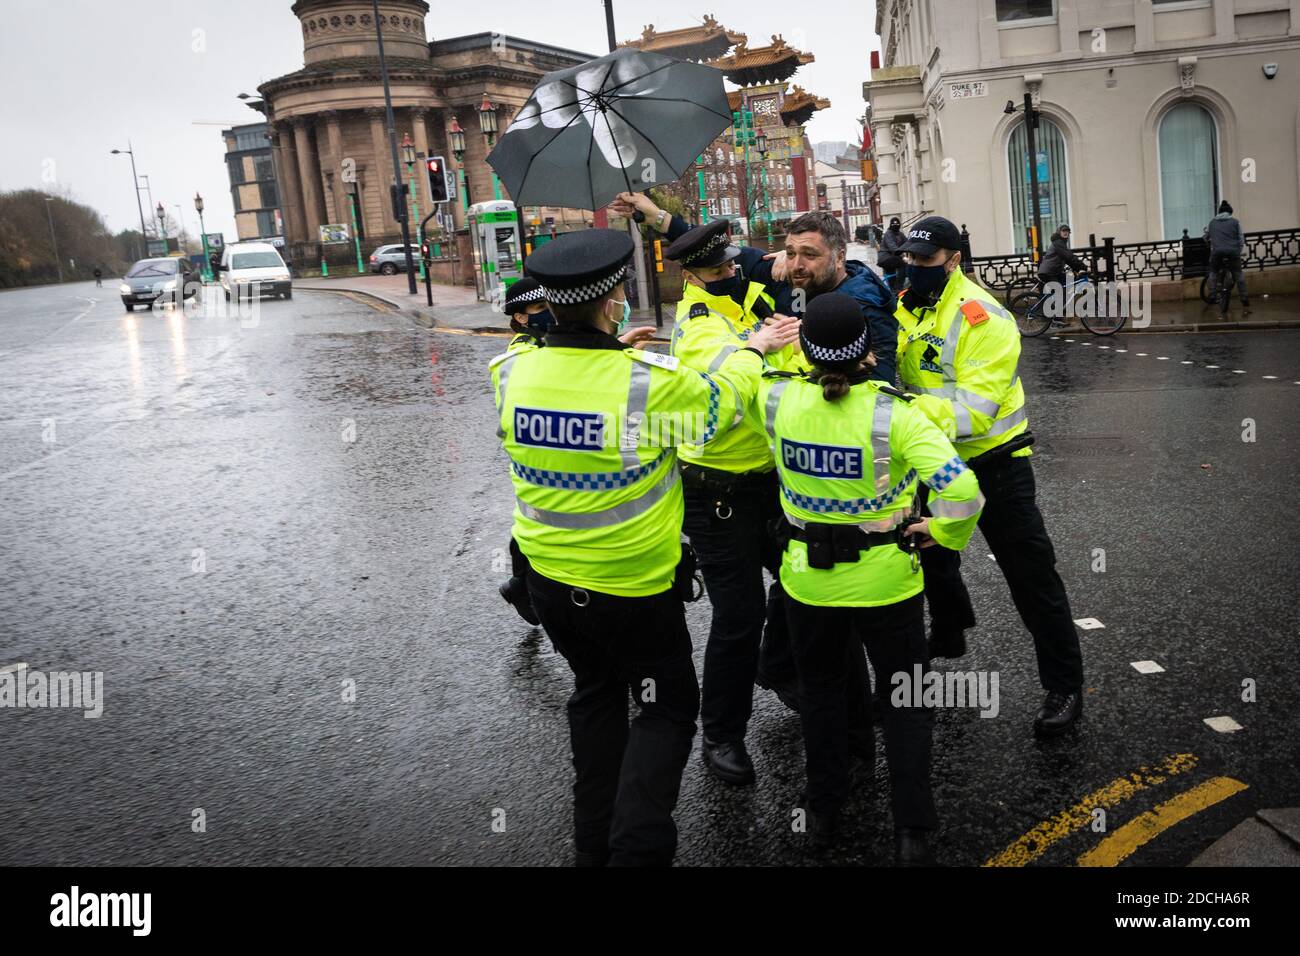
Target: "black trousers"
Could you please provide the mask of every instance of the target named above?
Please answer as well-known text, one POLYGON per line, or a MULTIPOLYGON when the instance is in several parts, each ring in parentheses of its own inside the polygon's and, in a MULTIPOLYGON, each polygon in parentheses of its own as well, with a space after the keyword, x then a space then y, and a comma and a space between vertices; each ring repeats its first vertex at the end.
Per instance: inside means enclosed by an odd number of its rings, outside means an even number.
MULTIPOLYGON (((808 804, 815 813, 837 811, 849 795, 851 782, 846 688, 856 667, 851 650, 854 644, 864 644, 885 698, 893 675, 902 672, 912 678, 916 664, 928 671, 922 595, 895 604, 869 608, 811 606, 787 596, 787 611, 799 680, 802 724, 806 755, 808 804)), ((929 781, 934 713, 927 707, 885 706, 883 719, 894 826, 934 829, 938 823, 929 781)))
POLYGON ((1231 275, 1236 286, 1242 304, 1248 303, 1248 295, 1240 255, 1222 252, 1211 253, 1209 268, 1209 291, 1213 296, 1216 292, 1218 270, 1222 267, 1231 275))
POLYGON ((684 470, 685 515, 683 529, 693 547, 712 608, 712 620, 704 657, 701 716, 704 736, 712 742, 734 742, 743 740, 751 713, 755 679, 759 670, 771 684, 793 686, 796 678, 785 616, 784 593, 778 579, 767 588, 762 574, 765 568, 776 577, 782 554, 768 530, 768 522, 781 515, 776 471, 760 476, 737 477, 729 491, 709 490, 689 480, 690 465, 684 470))
POLYGON ((699 703, 699 691, 682 601, 671 590, 650 597, 629 598, 579 590, 529 571, 529 594, 545 630, 574 673, 575 686, 567 706, 576 779, 574 787, 575 846, 578 851, 610 854, 609 865, 670 865, 676 848, 677 832, 672 815, 678 799, 682 774, 691 749, 699 703), (629 692, 639 710, 629 725, 629 692))
MULTIPOLYGON (((1040 680, 1045 690, 1066 693, 1082 688, 1083 678, 1081 649, 1064 585, 1056 570, 1054 549, 1035 499, 1036 487, 1030 458, 1003 457, 987 465, 973 467, 986 502, 978 524, 1008 584, 1016 608, 1034 640, 1040 680)), ((974 626, 974 614, 967 589, 960 576, 960 553, 939 547, 920 550, 933 629, 937 632, 974 626)))

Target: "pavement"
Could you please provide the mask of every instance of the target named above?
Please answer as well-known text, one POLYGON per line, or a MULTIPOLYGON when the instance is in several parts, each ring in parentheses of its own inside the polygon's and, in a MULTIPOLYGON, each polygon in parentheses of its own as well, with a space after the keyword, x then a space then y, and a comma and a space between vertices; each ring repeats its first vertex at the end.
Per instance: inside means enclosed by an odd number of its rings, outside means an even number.
MULTIPOLYGON (((423 284, 415 296, 409 294, 406 276, 399 274, 392 276, 374 276, 295 280, 295 288, 352 293, 366 296, 398 309, 426 328, 445 328, 473 332, 504 331, 508 326, 507 319, 488 302, 478 300, 473 287, 431 284, 434 306, 428 306, 423 284)), ((1152 302, 1149 306, 1149 324, 1128 331, 1141 332, 1206 332, 1300 328, 1300 295, 1264 295, 1253 298, 1251 314, 1243 317, 1239 301, 1233 303, 1226 321, 1220 318, 1215 307, 1198 301, 1152 302)), ((665 303, 662 309, 663 323, 656 337, 666 341, 672 336, 676 303, 665 303)), ((633 324, 648 325, 654 322, 654 310, 641 308, 633 311, 633 324)), ((1075 320, 1062 331, 1087 333, 1075 320)))
MULTIPOLYGON (((571 768, 564 707, 572 682, 564 660, 495 593, 507 573, 512 494, 484 369, 505 336, 418 324, 398 306, 356 290, 324 295, 299 282, 296 296, 240 315, 213 294, 190 309, 124 313, 110 282, 0 292, 0 672, 102 674, 102 716, 88 720, 79 708, 1 706, 0 864, 385 864, 564 865, 571 859, 571 768)), ((932 776, 941 825, 933 844, 943 863, 961 866, 1169 866, 1294 861, 1300 789, 1294 638, 1300 630, 1300 513, 1293 504, 1300 417, 1300 332, 1272 329, 1203 334, 1058 335, 1026 341, 1020 368, 1034 430, 1037 489, 1083 645, 1086 681, 1083 722, 1060 740, 1035 741, 1030 728, 1042 697, 1031 643, 979 534, 963 564, 979 621, 967 656, 939 670, 999 676, 997 716, 952 706, 937 713, 932 776)), ((756 690, 749 739, 759 781, 740 790, 720 784, 692 756, 677 809, 680 865, 885 865, 892 849, 885 750, 849 802, 842 845, 819 856, 790 825, 804 777, 800 723, 770 692, 756 690)), ((687 607, 699 668, 711 616, 707 598, 687 607)))

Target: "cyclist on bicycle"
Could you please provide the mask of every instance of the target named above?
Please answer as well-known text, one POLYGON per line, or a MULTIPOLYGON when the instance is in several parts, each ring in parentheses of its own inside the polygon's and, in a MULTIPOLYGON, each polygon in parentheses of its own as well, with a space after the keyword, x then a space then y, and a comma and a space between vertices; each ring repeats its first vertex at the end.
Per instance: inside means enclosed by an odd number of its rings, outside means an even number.
MULTIPOLYGON (((1210 244, 1209 285, 1211 301, 1217 296, 1217 277, 1221 268, 1230 274, 1238 289, 1244 314, 1248 314, 1250 310, 1247 290, 1242 269, 1242 258, 1244 251, 1244 234, 1238 220, 1232 216, 1233 209, 1225 199, 1218 207, 1218 212, 1207 225, 1203 234, 1210 244)), ((1226 298, 1222 307, 1226 313, 1227 303, 1226 298)))
POLYGON ((1077 276, 1087 274, 1087 265, 1071 252, 1069 241, 1071 232, 1068 224, 1062 224, 1051 237, 1051 244, 1040 261, 1038 268, 1040 287, 1054 281, 1064 284, 1067 265, 1077 276))

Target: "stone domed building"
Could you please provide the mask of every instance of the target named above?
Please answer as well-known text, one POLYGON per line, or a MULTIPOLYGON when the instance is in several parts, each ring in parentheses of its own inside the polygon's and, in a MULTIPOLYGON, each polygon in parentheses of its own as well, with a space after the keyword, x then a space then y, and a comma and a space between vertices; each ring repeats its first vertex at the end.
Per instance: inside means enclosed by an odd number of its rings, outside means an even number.
MULTIPOLYGON (((357 230, 364 247, 400 240, 389 191, 393 173, 372 4, 363 0, 298 0, 291 9, 301 22, 304 47, 304 68, 264 83, 258 88, 263 100, 249 104, 267 116, 290 257, 302 260, 314 258, 321 224, 350 222, 354 200, 357 208, 357 230)), ((444 156, 452 169, 459 171, 448 133, 456 121, 464 131, 463 190, 447 206, 449 227, 462 225, 468 204, 503 197, 485 160, 488 148, 478 117, 484 107, 495 115, 501 132, 520 109, 543 74, 592 59, 591 55, 490 32, 429 42, 425 35, 429 5, 423 0, 379 0, 379 13, 398 140, 409 134, 418 154, 444 156)), ((429 186, 422 161, 417 157, 414 179, 421 216, 430 211, 429 186)))

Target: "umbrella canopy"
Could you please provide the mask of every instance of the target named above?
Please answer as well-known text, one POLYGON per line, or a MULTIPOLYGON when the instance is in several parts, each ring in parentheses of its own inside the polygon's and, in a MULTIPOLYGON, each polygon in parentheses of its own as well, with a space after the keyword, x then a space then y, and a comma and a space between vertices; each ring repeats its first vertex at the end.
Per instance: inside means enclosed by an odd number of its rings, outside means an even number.
POLYGON ((639 191, 677 180, 732 119, 720 70, 654 53, 624 48, 579 66, 546 74, 487 158, 517 205, 547 205, 597 210, 610 202, 621 191, 639 191))

